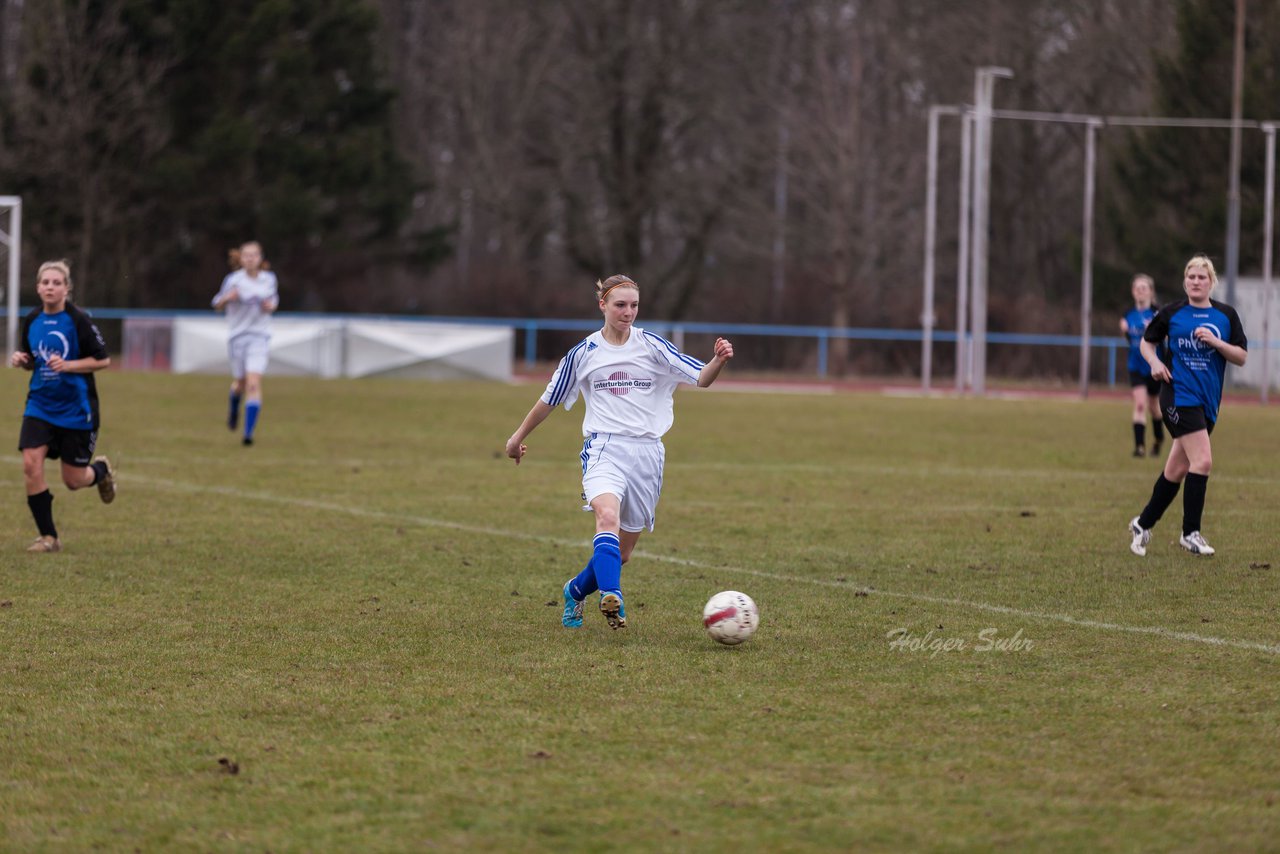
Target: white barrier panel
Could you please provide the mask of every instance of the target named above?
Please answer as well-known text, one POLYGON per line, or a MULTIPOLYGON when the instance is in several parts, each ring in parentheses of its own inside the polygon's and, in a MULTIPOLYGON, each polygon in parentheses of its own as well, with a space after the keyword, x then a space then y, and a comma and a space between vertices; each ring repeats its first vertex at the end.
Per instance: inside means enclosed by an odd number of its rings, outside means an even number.
MULTIPOLYGON (((311 319, 280 317, 274 318, 268 375, 308 375, 326 377, 374 377, 511 380, 513 370, 514 332, 511 328, 442 323, 381 320, 311 319)), ((218 318, 177 318, 173 321, 172 368, 173 373, 227 373, 226 322, 218 318)))
MULTIPOLYGON (((1280 347, 1263 348, 1263 329, 1264 307, 1268 301, 1262 278, 1237 278, 1237 294, 1234 306, 1237 310, 1249 342, 1249 355, 1244 368, 1229 366, 1233 382, 1245 387, 1261 388, 1264 374, 1264 349, 1270 350, 1265 354, 1271 368, 1267 374, 1271 388, 1280 387, 1280 347)), ((1272 284, 1273 292, 1269 301, 1270 319, 1268 326, 1268 335, 1273 341, 1280 338, 1280 280, 1272 284)), ((1220 283, 1212 296, 1225 299, 1225 284, 1220 283)))

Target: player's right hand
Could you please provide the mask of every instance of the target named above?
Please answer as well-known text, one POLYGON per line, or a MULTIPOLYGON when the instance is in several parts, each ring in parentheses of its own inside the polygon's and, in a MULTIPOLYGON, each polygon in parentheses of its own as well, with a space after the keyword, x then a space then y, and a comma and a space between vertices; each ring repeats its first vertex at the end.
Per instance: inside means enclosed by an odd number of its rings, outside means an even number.
POLYGON ((522 443, 513 436, 508 441, 506 445, 506 455, 514 460, 517 465, 519 465, 521 458, 527 451, 527 446, 522 443))
POLYGON ((1151 375, 1153 379, 1163 382, 1171 382, 1171 375, 1169 369, 1162 361, 1158 361, 1151 365, 1151 375))
POLYGON ((27 367, 30 362, 30 355, 23 351, 16 351, 11 354, 10 363, 12 367, 27 367))

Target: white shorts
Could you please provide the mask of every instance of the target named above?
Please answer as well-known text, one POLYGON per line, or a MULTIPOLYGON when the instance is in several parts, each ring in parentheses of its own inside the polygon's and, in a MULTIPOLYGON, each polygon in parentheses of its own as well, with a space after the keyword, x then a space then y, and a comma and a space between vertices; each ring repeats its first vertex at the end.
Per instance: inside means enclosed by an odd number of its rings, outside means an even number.
POLYGON ((245 335, 229 340, 228 348, 232 377, 237 380, 243 379, 247 373, 264 374, 267 368, 269 351, 269 338, 258 335, 245 335))
POLYGON ((581 456, 583 471, 583 500, 588 503, 583 508, 590 511, 590 502, 602 494, 611 493, 620 499, 620 529, 632 533, 653 529, 662 483, 665 449, 663 443, 656 439, 641 439, 615 434, 594 433, 585 439, 581 456))

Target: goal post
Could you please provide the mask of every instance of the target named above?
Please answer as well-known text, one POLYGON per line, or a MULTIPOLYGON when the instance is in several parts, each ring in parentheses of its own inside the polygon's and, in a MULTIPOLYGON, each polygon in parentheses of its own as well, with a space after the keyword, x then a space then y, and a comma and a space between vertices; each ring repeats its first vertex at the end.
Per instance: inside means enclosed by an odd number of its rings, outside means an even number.
POLYGON ((7 283, 5 291, 7 310, 6 320, 7 342, 7 354, 17 350, 18 313, 20 306, 21 222, 22 205, 21 198, 16 196, 0 196, 0 218, 7 214, 7 223, 0 224, 0 242, 5 248, 7 259, 7 283))

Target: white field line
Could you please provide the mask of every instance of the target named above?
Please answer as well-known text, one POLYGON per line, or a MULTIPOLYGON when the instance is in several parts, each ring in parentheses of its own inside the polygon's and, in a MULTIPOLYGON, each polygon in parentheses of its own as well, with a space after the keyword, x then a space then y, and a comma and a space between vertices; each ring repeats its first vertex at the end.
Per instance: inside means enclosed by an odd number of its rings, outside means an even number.
MULTIPOLYGON (((1068 614, 1027 610, 975 601, 887 590, 846 582, 792 576, 747 568, 706 563, 682 558, 637 551, 634 555, 650 560, 711 571, 753 576, 795 584, 815 585, 933 604, 945 605, 1046 622, 1055 622, 1088 629, 1157 636, 1168 639, 1219 647, 1232 648, 1280 656, 1280 645, 1230 638, 1224 638, 1154 626, 1135 626, 1075 617, 1068 614)), ((131 474, 121 480, 188 493, 212 494, 366 518, 405 523, 570 547, 584 545, 584 540, 572 540, 455 522, 430 517, 380 511, 328 502, 229 487, 209 486, 131 474)))

